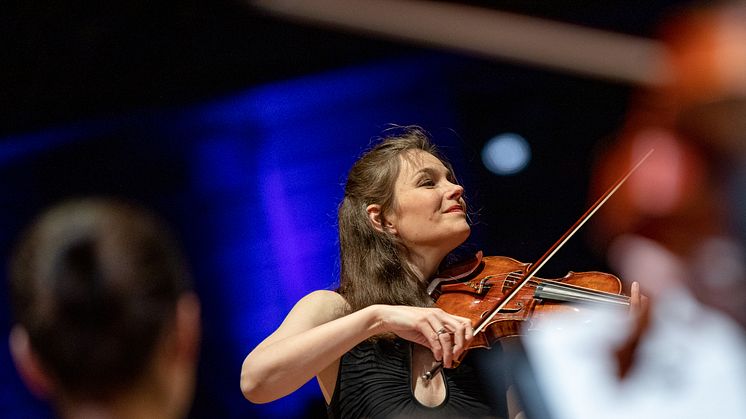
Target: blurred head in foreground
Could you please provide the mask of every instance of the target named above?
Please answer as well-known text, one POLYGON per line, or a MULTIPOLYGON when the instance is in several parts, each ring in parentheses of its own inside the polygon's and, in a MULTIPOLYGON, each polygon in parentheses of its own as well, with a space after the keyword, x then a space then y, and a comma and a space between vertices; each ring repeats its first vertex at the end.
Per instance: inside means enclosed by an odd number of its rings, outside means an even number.
POLYGON ((191 291, 187 267, 176 243, 161 221, 143 209, 121 202, 99 199, 88 199, 63 203, 50 209, 34 222, 21 238, 10 260, 10 288, 15 322, 10 334, 10 350, 19 373, 31 392, 50 401, 61 417, 184 417, 188 412, 193 394, 200 333, 199 302, 191 291))
POLYGON ((639 281, 647 294, 653 297, 664 294, 671 286, 684 285, 702 302, 725 312, 746 329, 746 170, 746 2, 694 6, 681 11, 663 22, 660 29, 668 71, 665 84, 640 90, 617 140, 605 147, 596 163, 593 197, 651 149, 656 150, 635 175, 595 217, 593 240, 596 248, 607 251, 610 265, 628 281, 639 281))

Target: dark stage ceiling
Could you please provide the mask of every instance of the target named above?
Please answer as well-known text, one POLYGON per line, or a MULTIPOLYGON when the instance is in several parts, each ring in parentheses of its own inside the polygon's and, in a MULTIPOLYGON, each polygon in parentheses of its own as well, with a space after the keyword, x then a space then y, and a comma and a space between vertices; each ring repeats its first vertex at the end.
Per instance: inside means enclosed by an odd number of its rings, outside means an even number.
MULTIPOLYGON (((225 0, 185 1, 153 1, 135 0, 124 2, 20 1, 5 2, 0 22, 3 32, 1 54, 2 136, 35 130, 80 119, 107 117, 137 110, 187 104, 273 81, 283 80, 340 67, 400 56, 419 51, 420 46, 375 38, 350 31, 341 31, 288 22, 256 10, 247 2, 225 0)), ((667 0, 631 1, 618 0, 601 2, 560 0, 550 1, 471 1, 462 3, 640 36, 651 36, 658 20, 674 8, 690 2, 667 0)), ((506 65, 481 59, 485 65, 506 65)))

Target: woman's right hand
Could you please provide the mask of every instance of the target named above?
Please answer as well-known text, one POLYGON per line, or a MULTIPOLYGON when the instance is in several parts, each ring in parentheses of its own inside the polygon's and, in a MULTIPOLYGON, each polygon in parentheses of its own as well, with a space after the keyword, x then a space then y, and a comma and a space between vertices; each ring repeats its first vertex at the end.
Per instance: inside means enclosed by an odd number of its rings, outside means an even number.
POLYGON ((392 332, 402 338, 429 348, 432 352, 435 359, 442 362, 446 368, 450 368, 454 359, 457 359, 466 348, 473 337, 473 331, 470 320, 466 318, 449 314, 439 308, 429 308, 402 306, 379 305, 375 307, 379 312, 380 329, 385 332, 392 332))

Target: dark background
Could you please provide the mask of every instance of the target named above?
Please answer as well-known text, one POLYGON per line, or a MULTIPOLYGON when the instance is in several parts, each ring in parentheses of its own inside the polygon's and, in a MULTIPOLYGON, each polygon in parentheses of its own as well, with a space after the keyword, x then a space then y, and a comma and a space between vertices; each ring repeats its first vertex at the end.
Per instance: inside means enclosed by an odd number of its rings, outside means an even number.
MULTIPOLYGON (((416 47, 391 41, 383 41, 358 34, 287 23, 254 10, 244 2, 224 0, 206 1, 135 1, 126 2, 102 2, 96 6, 85 2, 58 1, 5 2, 0 22, 3 31, 2 72, 3 133, 23 132, 52 124, 96 116, 111 116, 138 109, 187 104, 268 82, 287 79, 336 68, 420 52, 416 47)), ((691 2, 669 0, 643 1, 528 1, 482 1, 458 2, 640 36, 652 36, 658 20, 674 8, 691 2)), ((505 63, 481 62, 492 75, 497 77, 505 63)))
MULTIPOLYGON (((227 1, 134 1, 124 2, 5 2, 0 19, 0 107, 0 201, 0 247, 5 257, 20 229, 45 207, 59 200, 84 195, 115 195, 142 202, 163 214, 174 224, 192 262, 197 288, 203 301, 205 331, 194 417, 309 416, 324 409, 313 383, 298 394, 262 407, 242 399, 238 386, 239 363, 248 351, 274 328, 297 299, 312 289, 333 287, 337 277, 334 214, 344 176, 355 156, 389 123, 423 125, 454 161, 477 215, 470 246, 525 261, 536 260, 588 206, 588 176, 596 149, 612 138, 622 122, 636 86, 365 36, 357 33, 286 22, 253 9, 246 3, 227 1), (529 140, 534 158, 525 172, 500 178, 484 170, 478 155, 485 141, 501 132, 518 132, 529 140)), ((645 37, 654 37, 658 21, 688 2, 662 1, 501 1, 464 3, 645 37)), ((20 385, 4 345, 0 351, 1 379, 0 417, 46 417, 50 412, 20 385)), ((603 258, 580 237, 570 242, 545 269, 544 278, 574 270, 605 269, 603 258)), ((3 335, 11 325, 10 310, 0 311, 3 335)), ((3 307, 8 307, 5 286, 0 291, 3 307)))

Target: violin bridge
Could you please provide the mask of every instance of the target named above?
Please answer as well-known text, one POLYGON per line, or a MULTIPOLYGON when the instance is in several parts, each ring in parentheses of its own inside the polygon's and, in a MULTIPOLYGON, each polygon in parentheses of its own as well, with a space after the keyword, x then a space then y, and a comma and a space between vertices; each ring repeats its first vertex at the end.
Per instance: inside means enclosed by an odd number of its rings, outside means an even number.
POLYGON ((465 285, 475 290, 476 294, 484 294, 489 288, 487 281, 495 276, 493 275, 489 275, 476 281, 472 280, 465 283, 465 285))

